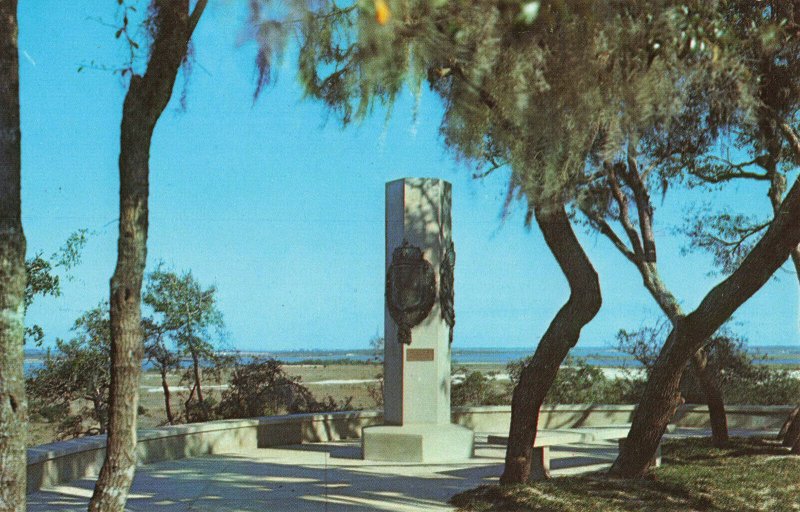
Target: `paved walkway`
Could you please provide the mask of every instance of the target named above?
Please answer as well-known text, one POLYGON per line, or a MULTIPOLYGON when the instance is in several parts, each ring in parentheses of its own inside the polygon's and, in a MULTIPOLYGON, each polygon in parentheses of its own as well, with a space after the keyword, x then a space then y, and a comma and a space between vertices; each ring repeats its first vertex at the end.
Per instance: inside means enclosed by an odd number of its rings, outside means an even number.
MULTIPOLYGON (((505 448, 486 444, 486 436, 477 435, 476 458, 466 462, 450 464, 391 464, 359 460, 360 446, 357 441, 326 443, 254 450, 250 453, 218 455, 158 463, 138 468, 127 510, 158 512, 211 511, 239 512, 260 511, 322 512, 409 511, 450 511, 447 500, 456 493, 487 483, 496 482, 502 470, 505 448)), ((85 479, 68 484, 44 489, 28 496, 29 512, 85 511, 94 483, 93 479, 85 479)), ((613 442, 600 445, 572 445, 552 450, 554 475, 565 474, 611 462, 617 453, 613 442)))
MULTIPOLYGON (((409 511, 451 511, 446 501, 456 493, 484 484, 496 482, 502 470, 505 448, 486 444, 486 435, 477 434, 476 457, 468 462, 441 465, 380 463, 360 460, 360 447, 357 441, 323 443, 277 448, 257 449, 252 452, 210 456, 151 464, 138 468, 128 504, 129 511, 168 512, 203 511, 245 512, 254 511, 324 512, 409 511)), ((554 447, 551 451, 551 473, 555 476, 596 470, 608 467, 617 454, 616 441, 554 447)), ((85 511, 94 483, 93 479, 84 479, 73 483, 44 489, 28 496, 28 512, 85 511)), ((689 433, 702 436, 704 430, 689 433)), ((671 435, 687 435, 688 431, 671 435)))

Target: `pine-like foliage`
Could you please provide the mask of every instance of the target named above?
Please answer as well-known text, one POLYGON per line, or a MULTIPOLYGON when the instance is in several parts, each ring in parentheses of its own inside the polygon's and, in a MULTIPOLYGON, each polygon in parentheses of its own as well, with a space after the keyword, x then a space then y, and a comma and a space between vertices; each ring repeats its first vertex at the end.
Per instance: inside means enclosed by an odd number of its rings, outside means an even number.
POLYGON ((718 2, 653 0, 598 2, 582 0, 500 1, 361 1, 343 8, 330 1, 295 0, 270 11, 255 1, 253 24, 264 49, 274 47, 268 34, 296 34, 300 40, 299 75, 308 95, 324 101, 344 124, 361 119, 377 104, 390 107, 405 85, 417 92, 426 83, 441 96, 446 111, 440 128, 446 143, 458 156, 479 165, 510 165, 514 176, 512 186, 536 200, 569 201, 590 183, 599 164, 619 158, 632 143, 668 154, 685 150, 689 135, 675 141, 671 137, 672 127, 688 123, 694 127, 693 135, 704 134, 703 149, 714 143, 716 132, 734 118, 749 115, 754 79, 727 43, 726 20, 718 2), (392 14, 388 19, 375 11, 383 5, 392 14))

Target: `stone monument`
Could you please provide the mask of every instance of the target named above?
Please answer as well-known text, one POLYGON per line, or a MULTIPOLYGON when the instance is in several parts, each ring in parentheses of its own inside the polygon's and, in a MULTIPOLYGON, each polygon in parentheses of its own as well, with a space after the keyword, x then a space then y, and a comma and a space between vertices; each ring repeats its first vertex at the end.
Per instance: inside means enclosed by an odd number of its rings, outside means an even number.
POLYGON ((386 183, 386 279, 384 353, 384 425, 364 428, 362 439, 362 458, 370 460, 408 462, 432 462, 468 459, 472 456, 474 435, 471 430, 451 423, 450 396, 451 341, 455 317, 453 309, 453 270, 455 262, 455 251, 451 236, 451 183, 439 179, 405 178, 386 183))

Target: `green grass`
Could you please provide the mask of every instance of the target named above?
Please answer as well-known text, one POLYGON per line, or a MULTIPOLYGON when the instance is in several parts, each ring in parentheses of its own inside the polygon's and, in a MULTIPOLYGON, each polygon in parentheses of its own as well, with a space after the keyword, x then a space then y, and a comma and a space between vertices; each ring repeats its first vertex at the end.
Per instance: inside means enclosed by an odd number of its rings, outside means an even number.
POLYGON ((735 438, 728 449, 713 448, 709 439, 690 439, 666 442, 663 447, 663 466, 653 471, 648 479, 632 481, 607 479, 603 474, 586 476, 557 478, 529 485, 505 486, 483 486, 457 495, 450 501, 462 511, 479 512, 510 511, 519 512, 532 511, 573 512, 657 511, 664 512, 707 511, 721 512, 800 511, 800 457, 789 455, 787 450, 773 441, 735 438))

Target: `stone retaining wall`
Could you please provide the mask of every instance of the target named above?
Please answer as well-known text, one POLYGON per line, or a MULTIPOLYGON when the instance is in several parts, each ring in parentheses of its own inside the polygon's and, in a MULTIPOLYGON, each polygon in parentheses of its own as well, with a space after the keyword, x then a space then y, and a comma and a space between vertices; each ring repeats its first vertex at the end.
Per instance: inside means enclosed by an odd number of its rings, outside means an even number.
MULTIPOLYGON (((347 411, 322 414, 302 414, 238 420, 228 420, 168 427, 139 431, 137 448, 140 464, 193 457, 207 454, 240 452, 264 447, 357 438, 361 437, 361 428, 383 423, 382 413, 377 411, 347 411)), ((89 476, 96 476, 102 464, 105 451, 105 436, 93 436, 33 447, 28 450, 28 492, 89 476)), ((540 428, 588 427, 630 423, 635 405, 581 405, 544 406, 540 418, 540 428)), ((756 429, 779 428, 793 406, 727 406, 729 428, 756 429)), ((452 421, 480 432, 507 433, 510 421, 510 406, 487 406, 481 407, 453 408, 452 421)), ((672 422, 685 427, 708 427, 708 415, 706 406, 684 405, 678 411, 672 422)))

